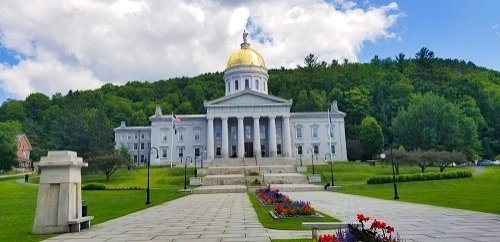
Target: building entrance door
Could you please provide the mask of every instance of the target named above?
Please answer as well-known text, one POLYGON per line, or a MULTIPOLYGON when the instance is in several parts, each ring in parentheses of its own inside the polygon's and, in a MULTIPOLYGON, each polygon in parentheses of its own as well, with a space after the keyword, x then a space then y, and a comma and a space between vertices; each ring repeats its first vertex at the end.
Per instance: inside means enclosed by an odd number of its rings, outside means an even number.
POLYGON ((245 157, 253 157, 253 142, 246 142, 244 146, 245 148, 245 157))

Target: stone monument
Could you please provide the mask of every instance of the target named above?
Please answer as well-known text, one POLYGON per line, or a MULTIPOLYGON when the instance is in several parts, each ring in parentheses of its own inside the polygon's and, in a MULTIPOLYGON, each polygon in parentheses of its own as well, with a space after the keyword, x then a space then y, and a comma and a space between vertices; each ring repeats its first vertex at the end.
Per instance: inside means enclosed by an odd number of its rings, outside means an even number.
POLYGON ((41 234, 80 231, 80 228, 88 228, 90 225, 90 220, 94 217, 82 217, 81 172, 81 168, 89 165, 83 162, 82 158, 78 157, 75 151, 49 151, 47 157, 42 157, 40 161, 37 165, 41 172, 36 210, 34 222, 32 230, 32 234, 41 234))

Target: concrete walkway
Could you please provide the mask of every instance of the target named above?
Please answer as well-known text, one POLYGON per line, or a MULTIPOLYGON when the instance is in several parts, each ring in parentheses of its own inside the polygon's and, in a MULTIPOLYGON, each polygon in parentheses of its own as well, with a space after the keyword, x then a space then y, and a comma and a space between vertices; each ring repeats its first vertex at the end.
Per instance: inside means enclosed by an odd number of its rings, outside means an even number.
POLYGON ((194 194, 119 218, 92 227, 79 233, 69 233, 51 238, 47 241, 147 241, 151 240, 162 241, 268 241, 275 238, 291 238, 298 237, 306 238, 310 236, 310 231, 284 231, 265 229, 259 222, 248 197, 247 193, 233 193, 231 194, 194 194))
MULTIPOLYGON (((80 233, 69 233, 51 238, 49 241, 146 241, 150 240, 163 241, 267 241, 280 238, 310 238, 310 231, 285 231, 266 229, 259 223, 247 195, 243 193, 234 193, 230 194, 201 194, 191 195, 100 224, 80 233)), ((319 210, 345 221, 353 221, 357 213, 363 213, 368 216, 382 220, 395 227, 402 238, 408 241, 500 241, 500 216, 476 212, 370 198, 330 192, 289 192, 288 194, 295 199, 308 200, 319 210)))
POLYGON ((302 192, 298 193, 286 193, 294 199, 307 200, 317 209, 344 221, 352 221, 359 212, 371 218, 370 223, 374 219, 381 220, 395 227, 401 238, 410 241, 500 241, 500 216, 492 214, 469 211, 403 202, 386 200, 329 192, 302 192))

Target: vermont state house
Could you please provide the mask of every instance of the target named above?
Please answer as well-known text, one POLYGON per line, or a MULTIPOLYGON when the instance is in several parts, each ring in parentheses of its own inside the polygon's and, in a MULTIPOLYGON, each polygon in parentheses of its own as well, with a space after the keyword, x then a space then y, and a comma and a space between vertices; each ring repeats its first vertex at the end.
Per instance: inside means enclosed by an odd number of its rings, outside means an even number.
POLYGON ((290 112, 292 101, 268 95, 268 72, 263 58, 258 52, 251 48, 245 32, 240 49, 231 54, 227 62, 227 67, 224 72, 225 96, 211 101, 205 101, 206 114, 176 115, 181 121, 174 136, 172 122, 172 115, 165 115, 158 106, 155 114, 149 118, 151 126, 126 126, 125 122, 115 129, 115 144, 117 149, 123 146, 128 148, 136 163, 146 163, 151 156, 151 165, 161 165, 181 162, 181 158, 190 157, 194 159, 217 162, 218 160, 241 159, 245 157, 269 157, 275 159, 299 160, 299 156, 306 157, 314 157, 321 160, 325 157, 335 160, 347 160, 344 120, 346 114, 338 110, 337 102, 333 101, 328 112, 290 112), (159 159, 153 149, 149 154, 151 147, 157 148, 159 159))

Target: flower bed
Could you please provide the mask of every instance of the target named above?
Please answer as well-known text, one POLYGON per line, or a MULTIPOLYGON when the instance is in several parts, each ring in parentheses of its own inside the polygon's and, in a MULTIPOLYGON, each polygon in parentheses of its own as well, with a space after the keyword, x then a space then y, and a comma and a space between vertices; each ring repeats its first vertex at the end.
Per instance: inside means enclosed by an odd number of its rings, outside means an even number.
POLYGON ((262 189, 258 189, 255 193, 259 201, 264 205, 274 205, 280 203, 291 202, 291 199, 287 196, 279 192, 279 189, 271 189, 270 185, 269 184, 266 188, 262 189))
POLYGON ((315 209, 311 206, 309 202, 301 201, 290 201, 292 202, 287 202, 283 203, 275 204, 275 210, 273 211, 274 215, 278 218, 304 217, 321 217, 320 215, 316 213, 315 209))
POLYGON ((255 193, 259 201, 265 206, 274 205, 275 207, 274 211, 271 211, 271 215, 274 218, 282 218, 305 217, 322 217, 316 213, 315 209, 311 206, 309 202, 301 201, 293 201, 287 196, 279 192, 279 189, 271 189, 270 184, 266 188, 257 190, 255 193))
POLYGON ((349 224, 347 229, 338 229, 337 234, 325 234, 318 236, 317 242, 354 242, 358 241, 369 242, 398 242, 402 241, 398 234, 394 235, 394 227, 387 225, 385 222, 379 221, 375 219, 372 223, 369 229, 364 229, 364 223, 369 221, 370 217, 366 217, 362 214, 358 214, 357 217, 358 220, 361 224, 361 228, 357 228, 349 224))

